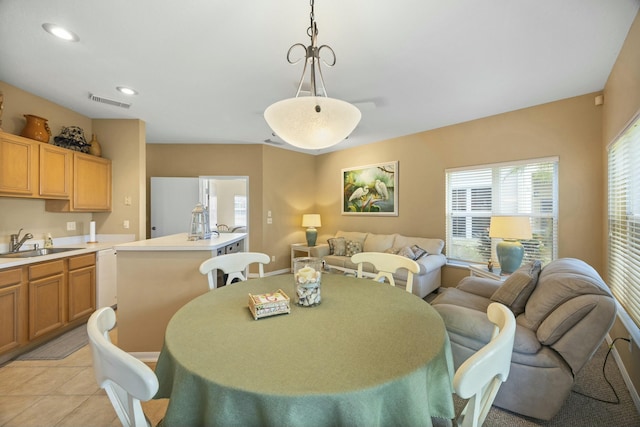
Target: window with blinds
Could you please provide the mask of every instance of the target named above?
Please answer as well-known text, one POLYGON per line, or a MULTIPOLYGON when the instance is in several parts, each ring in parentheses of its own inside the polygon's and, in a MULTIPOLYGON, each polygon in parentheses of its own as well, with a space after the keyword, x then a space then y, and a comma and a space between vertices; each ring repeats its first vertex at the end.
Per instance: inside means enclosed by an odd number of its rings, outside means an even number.
POLYGON ((557 229, 558 193, 557 188, 558 158, 548 158, 446 170, 446 254, 449 259, 470 262, 486 263, 490 260, 496 261, 495 246, 499 240, 489 238, 490 219, 492 215, 526 216, 530 218, 533 236, 531 240, 521 241, 525 249, 525 260, 539 259, 545 264, 557 257, 557 229))
POLYGON ((608 259, 609 285, 614 295, 637 325, 640 326, 640 167, 640 117, 636 117, 632 123, 608 149, 608 259))

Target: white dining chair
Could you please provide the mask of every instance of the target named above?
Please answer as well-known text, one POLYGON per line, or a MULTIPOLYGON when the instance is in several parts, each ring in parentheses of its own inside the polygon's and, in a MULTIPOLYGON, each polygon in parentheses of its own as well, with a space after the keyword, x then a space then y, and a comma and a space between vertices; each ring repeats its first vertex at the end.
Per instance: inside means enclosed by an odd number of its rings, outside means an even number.
POLYGON ((216 284, 214 272, 219 269, 228 275, 225 285, 230 285, 235 278, 241 281, 246 281, 245 272, 248 266, 254 263, 258 263, 259 269, 259 277, 264 277, 264 265, 269 264, 270 259, 267 254, 255 252, 236 252, 236 253, 221 255, 213 257, 201 263, 199 270, 201 274, 208 276, 208 281, 210 290, 216 289, 216 284))
POLYGON ((392 286, 396 285, 392 274, 402 267, 408 270, 405 290, 410 293, 412 292, 413 278, 413 274, 419 273, 420 267, 418 263, 406 257, 398 255, 378 252, 363 252, 352 255, 351 260, 354 264, 358 264, 357 278, 363 278, 363 263, 367 262, 372 264, 377 271, 377 274, 373 280, 378 281, 382 281, 386 278, 392 286))
POLYGON ((110 307, 104 307, 94 312, 90 317, 87 324, 87 331, 93 360, 94 372, 98 385, 105 390, 118 417, 124 427, 135 427, 150 426, 150 422, 145 416, 140 401, 149 401, 156 393, 159 386, 158 379, 150 367, 113 344, 110 339, 109 332, 115 326, 116 318, 114 310, 110 307))
POLYGON ((457 370, 454 376, 453 386, 456 394, 463 399, 469 399, 457 420, 457 426, 464 427, 478 427, 482 426, 498 391, 502 383, 506 381, 509 374, 516 327, 515 317, 510 309, 500 303, 492 303, 488 306, 487 315, 490 321, 495 325, 491 341, 466 360, 457 370))

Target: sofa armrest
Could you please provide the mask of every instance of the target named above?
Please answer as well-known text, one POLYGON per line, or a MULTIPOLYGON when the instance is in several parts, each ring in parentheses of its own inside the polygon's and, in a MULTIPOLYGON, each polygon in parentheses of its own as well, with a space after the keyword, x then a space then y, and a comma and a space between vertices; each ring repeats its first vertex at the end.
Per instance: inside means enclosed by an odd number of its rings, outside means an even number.
POLYGON ((429 273, 436 270, 440 269, 441 267, 445 265, 447 260, 445 256, 441 254, 436 254, 432 255, 428 255, 422 257, 416 261, 420 266, 421 272, 429 273))
POLYGON ((328 244, 321 244, 316 246, 315 246, 310 249, 310 255, 313 257, 317 257, 321 258, 325 256, 329 255, 330 252, 328 244))
POLYGON ((493 279, 473 276, 469 276, 462 279, 456 287, 457 288, 466 292, 487 298, 491 298, 493 294, 502 284, 502 282, 493 279))

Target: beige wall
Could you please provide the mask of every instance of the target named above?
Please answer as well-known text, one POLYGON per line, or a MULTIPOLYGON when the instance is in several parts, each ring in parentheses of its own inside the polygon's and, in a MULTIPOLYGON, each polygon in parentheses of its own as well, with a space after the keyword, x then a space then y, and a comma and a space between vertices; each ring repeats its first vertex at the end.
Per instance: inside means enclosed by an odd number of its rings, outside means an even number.
MULTIPOLYGON (((607 184, 606 148, 640 110, 640 15, 637 15, 621 51, 616 61, 605 86, 604 93, 603 134, 601 148, 604 172, 602 176, 603 186, 607 184)), ((633 346, 633 350, 629 352, 629 344, 619 341, 616 348, 635 387, 637 393, 640 393, 640 349, 637 340, 633 346)), ((629 332, 618 319, 609 334, 612 338, 629 336, 629 332)), ((605 192, 602 199, 603 211, 606 215, 607 198, 605 192)), ((606 221, 602 228, 603 239, 606 239, 607 228, 606 221)), ((607 247, 605 243, 602 248, 603 258, 606 260, 607 247)), ((637 326, 631 326, 638 332, 637 326)), ((605 271, 605 281, 607 276, 605 271)))
POLYGON ((97 229, 100 233, 113 234, 135 234, 137 240, 146 238, 146 174, 145 123, 139 120, 118 120, 96 119, 93 123, 94 132, 102 147, 102 156, 112 160, 112 212, 93 214, 97 229), (131 197, 131 205, 125 204, 125 197, 131 197), (124 228, 124 220, 129 221, 129 229, 124 228))
POLYGON ((558 257, 579 257, 601 271, 602 226, 603 222, 601 207, 603 192, 601 151, 600 153, 602 108, 594 105, 594 94, 581 96, 369 145, 319 156, 317 163, 317 176, 322 178, 322 185, 318 186, 317 204, 323 217, 323 226, 319 240, 325 240, 329 234, 341 229, 385 233, 397 232, 405 235, 445 238, 445 169, 464 166, 555 156, 559 157, 559 228, 558 257), (392 217, 341 216, 340 180, 342 168, 381 162, 399 160, 399 216, 392 217))

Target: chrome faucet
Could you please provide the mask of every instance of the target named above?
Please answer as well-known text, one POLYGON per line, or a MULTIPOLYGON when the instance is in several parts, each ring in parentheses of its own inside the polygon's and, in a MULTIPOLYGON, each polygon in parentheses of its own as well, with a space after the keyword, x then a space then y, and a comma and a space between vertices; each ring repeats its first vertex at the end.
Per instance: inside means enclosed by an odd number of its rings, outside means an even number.
POLYGON ((30 233, 26 233, 20 240, 20 233, 21 233, 23 229, 21 228, 18 232, 17 234, 11 234, 10 237, 11 242, 10 245, 10 252, 18 252, 18 251, 23 244, 24 244, 26 240, 33 238, 33 235, 30 233))

